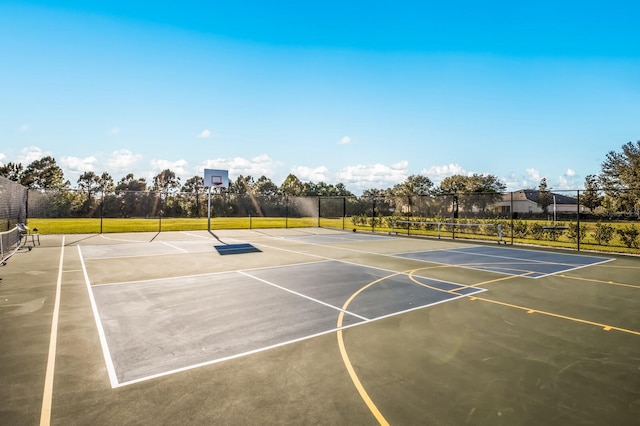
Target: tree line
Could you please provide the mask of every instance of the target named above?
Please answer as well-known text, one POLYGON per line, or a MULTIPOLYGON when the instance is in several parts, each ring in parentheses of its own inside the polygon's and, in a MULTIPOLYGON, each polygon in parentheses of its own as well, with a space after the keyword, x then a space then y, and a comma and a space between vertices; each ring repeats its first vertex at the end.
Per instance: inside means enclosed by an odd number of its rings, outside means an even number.
MULTIPOLYGON (((167 196, 181 194, 195 196, 195 205, 185 209, 193 214, 200 214, 202 210, 200 197, 208 192, 202 176, 194 176, 183 181, 172 170, 166 169, 154 176, 150 182, 131 173, 127 174, 116 182, 108 172, 97 174, 91 170, 82 173, 76 183, 76 188, 72 188, 70 181, 65 179, 63 171, 52 156, 46 156, 25 166, 20 163, 9 163, 0 167, 0 175, 17 182, 33 190, 39 190, 44 193, 53 190, 73 190, 84 194, 83 202, 85 210, 93 208, 95 194, 107 194, 124 198, 126 193, 159 193, 167 196)), ((364 190, 360 198, 371 200, 380 200, 396 206, 404 206, 410 210, 413 196, 450 196, 451 210, 456 214, 459 209, 467 211, 474 209, 483 211, 491 204, 501 199, 507 186, 494 175, 486 174, 448 176, 437 186, 425 175, 410 175, 402 182, 385 189, 372 188, 364 190)), ((601 171, 598 175, 592 174, 585 178, 585 186, 580 197, 580 203, 592 210, 602 208, 608 211, 629 211, 638 212, 640 208, 640 142, 624 144, 620 152, 610 151, 603 162, 601 171)), ((264 175, 257 178, 241 175, 230 181, 225 193, 230 196, 241 197, 245 195, 264 198, 320 196, 325 197, 355 197, 343 184, 304 182, 293 174, 289 174, 279 186, 264 175)), ((545 211, 551 203, 551 192, 544 177, 537 188, 539 192, 538 205, 545 211)))
MULTIPOLYGON (((76 182, 76 188, 81 191, 108 193, 122 191, 159 191, 167 193, 184 192, 190 193, 206 191, 203 176, 194 176, 181 183, 181 179, 171 169, 165 169, 152 178, 150 183, 144 178, 138 178, 129 173, 116 182, 107 171, 100 174, 90 171, 83 172, 76 182)), ((457 192, 502 192, 507 187, 493 175, 474 174, 469 176, 459 175, 446 177, 437 189, 428 177, 420 175, 411 175, 403 182, 386 189, 368 189, 363 192, 364 197, 376 197, 383 198, 389 194, 398 195, 421 195, 457 192)), ((279 186, 264 175, 258 178, 240 175, 234 181, 230 181, 227 192, 237 194, 308 196, 354 196, 343 183, 331 184, 323 182, 303 182, 293 174, 289 174, 279 186)), ((0 175, 31 189, 47 190, 72 189, 70 181, 65 179, 63 170, 57 165, 55 158, 48 155, 25 166, 20 163, 9 163, 0 167, 0 175)))

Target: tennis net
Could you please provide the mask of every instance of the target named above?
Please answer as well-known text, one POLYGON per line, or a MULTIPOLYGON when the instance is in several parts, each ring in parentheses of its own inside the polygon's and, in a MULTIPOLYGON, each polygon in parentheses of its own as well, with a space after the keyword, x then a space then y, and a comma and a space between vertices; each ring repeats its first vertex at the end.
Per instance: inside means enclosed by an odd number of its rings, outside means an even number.
POLYGON ((0 232, 0 265, 4 265, 7 259, 9 258, 19 249, 21 240, 21 234, 18 228, 19 227, 15 227, 8 231, 0 232))
POLYGON ((504 242, 503 237, 501 224, 489 222, 485 223, 470 223, 448 222, 424 221, 394 220, 391 224, 391 233, 399 234, 429 236, 440 238, 456 238, 479 239, 497 241, 499 244, 504 242))

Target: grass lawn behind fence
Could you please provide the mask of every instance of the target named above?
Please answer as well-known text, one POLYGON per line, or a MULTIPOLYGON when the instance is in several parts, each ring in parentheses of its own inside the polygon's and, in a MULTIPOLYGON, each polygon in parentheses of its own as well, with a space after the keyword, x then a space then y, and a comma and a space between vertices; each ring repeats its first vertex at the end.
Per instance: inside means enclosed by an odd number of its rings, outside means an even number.
MULTIPOLYGON (((78 234, 132 232, 186 231, 191 230, 208 230, 208 218, 157 218, 66 218, 62 219, 54 218, 33 218, 28 220, 28 226, 32 229, 37 228, 41 234, 78 234)), ((266 228, 305 227, 318 226, 318 218, 267 218, 261 217, 255 218, 243 217, 237 218, 221 217, 219 218, 211 218, 211 229, 243 229, 266 228)))

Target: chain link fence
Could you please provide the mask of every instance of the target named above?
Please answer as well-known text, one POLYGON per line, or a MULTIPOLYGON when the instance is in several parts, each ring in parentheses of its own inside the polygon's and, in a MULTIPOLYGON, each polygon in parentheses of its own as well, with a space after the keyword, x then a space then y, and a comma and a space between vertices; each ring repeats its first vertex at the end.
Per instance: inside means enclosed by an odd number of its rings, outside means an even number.
MULTIPOLYGON (((137 229, 141 231, 157 230, 208 229, 208 211, 215 226, 227 228, 253 228, 317 226, 343 229, 439 237, 485 239, 510 243, 539 245, 615 252, 620 248, 627 252, 639 253, 640 235, 640 191, 627 190, 607 191, 553 191, 523 190, 505 193, 464 193, 429 195, 400 195, 377 198, 357 197, 305 197, 219 193, 172 193, 148 191, 103 193, 74 190, 28 190, 26 216, 30 219, 59 218, 88 218, 99 219, 93 232, 110 232, 109 220, 133 218, 147 218, 150 225, 137 229)), ((22 214, 16 204, 8 215, 19 221, 22 214)), ((20 198, 20 191, 16 189, 16 197, 20 198)))
POLYGON ((7 231, 13 228, 19 223, 25 223, 27 214, 27 188, 15 182, 0 176, 0 231, 7 231))

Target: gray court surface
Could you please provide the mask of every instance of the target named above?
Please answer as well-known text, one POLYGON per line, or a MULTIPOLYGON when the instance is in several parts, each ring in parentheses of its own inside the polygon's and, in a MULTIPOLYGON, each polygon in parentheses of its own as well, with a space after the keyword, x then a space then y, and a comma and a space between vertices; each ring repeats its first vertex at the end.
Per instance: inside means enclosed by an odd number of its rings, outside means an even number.
MULTIPOLYGON (((99 325, 104 331, 106 364, 114 366, 115 386, 220 361, 335 331, 338 313, 345 312, 342 328, 484 291, 478 288, 466 287, 450 283, 422 278, 418 286, 404 274, 394 275, 389 271, 334 261, 322 261, 296 265, 164 279, 106 284, 90 287, 94 297, 99 325), (345 301, 365 286, 384 278, 379 284, 363 290, 344 308, 345 301)), ((88 250, 94 257, 99 254, 111 257, 104 246, 102 250, 88 250)), ((165 253, 163 245, 153 247, 158 252, 165 253)), ((180 248, 185 245, 172 243, 180 248)))

